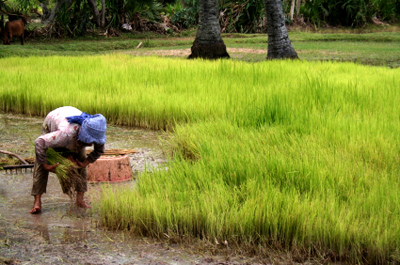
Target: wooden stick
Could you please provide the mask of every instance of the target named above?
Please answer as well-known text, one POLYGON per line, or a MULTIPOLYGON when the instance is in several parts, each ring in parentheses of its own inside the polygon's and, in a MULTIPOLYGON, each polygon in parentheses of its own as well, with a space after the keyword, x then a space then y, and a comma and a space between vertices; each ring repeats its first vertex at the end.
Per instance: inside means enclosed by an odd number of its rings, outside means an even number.
MULTIPOLYGON (((131 154, 136 153, 139 151, 132 149, 106 149, 104 154, 102 155, 118 155, 131 154)), ((93 150, 89 149, 85 151, 88 154, 93 150)))
POLYGON ((0 149, 0 153, 2 153, 10 155, 15 157, 21 161, 21 162, 25 164, 29 164, 29 163, 19 156, 13 153, 7 151, 1 150, 0 149))
POLYGON ((34 166, 34 164, 28 164, 26 165, 10 165, 2 166, 4 170, 20 169, 27 168, 33 168, 34 166))

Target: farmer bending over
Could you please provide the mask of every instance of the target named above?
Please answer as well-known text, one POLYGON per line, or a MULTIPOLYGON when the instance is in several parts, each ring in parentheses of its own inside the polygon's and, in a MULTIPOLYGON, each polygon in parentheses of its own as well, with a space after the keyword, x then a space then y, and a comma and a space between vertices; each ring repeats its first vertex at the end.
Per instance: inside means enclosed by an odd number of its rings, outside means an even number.
POLYGON ((33 185, 31 194, 34 196, 34 205, 30 213, 35 214, 41 212, 41 195, 46 192, 49 171, 54 172, 59 163, 52 165, 47 164, 46 149, 51 148, 58 152, 62 152, 63 156, 67 157, 78 165, 79 176, 83 185, 78 185, 75 187, 76 191, 76 206, 83 208, 91 208, 84 200, 84 194, 87 190, 87 172, 86 167, 89 163, 93 163, 103 154, 105 149, 104 145, 106 141, 106 120, 104 116, 100 114, 92 115, 87 114, 73 107, 67 106, 58 108, 50 112, 45 119, 42 128, 42 135, 35 140, 35 147, 36 157, 33 175, 33 185), (85 147, 94 144, 94 150, 86 157, 85 147))

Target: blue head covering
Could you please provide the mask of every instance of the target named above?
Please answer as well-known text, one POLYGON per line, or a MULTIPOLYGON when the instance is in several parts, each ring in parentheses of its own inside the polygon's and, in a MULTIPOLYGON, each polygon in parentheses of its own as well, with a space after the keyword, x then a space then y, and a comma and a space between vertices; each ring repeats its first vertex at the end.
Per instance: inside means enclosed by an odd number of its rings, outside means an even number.
POLYGON ((80 116, 74 116, 66 117, 69 123, 76 123, 81 125, 80 131, 78 135, 78 140, 89 144, 93 143, 100 144, 104 144, 106 141, 106 137, 105 133, 107 128, 106 118, 101 114, 91 115, 83 112, 80 116))

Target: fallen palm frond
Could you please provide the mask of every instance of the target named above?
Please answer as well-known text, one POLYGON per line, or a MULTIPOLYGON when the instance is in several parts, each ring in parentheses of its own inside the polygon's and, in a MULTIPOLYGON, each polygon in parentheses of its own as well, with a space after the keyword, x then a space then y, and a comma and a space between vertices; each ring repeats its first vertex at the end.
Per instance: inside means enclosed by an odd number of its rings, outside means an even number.
POLYGON ((53 165, 59 163, 55 170, 55 172, 62 188, 63 193, 67 194, 71 198, 75 197, 76 193, 76 188, 77 188, 83 185, 82 180, 79 176, 78 166, 68 159, 64 157, 53 149, 49 147, 46 152, 47 156, 47 160, 48 164, 53 165))

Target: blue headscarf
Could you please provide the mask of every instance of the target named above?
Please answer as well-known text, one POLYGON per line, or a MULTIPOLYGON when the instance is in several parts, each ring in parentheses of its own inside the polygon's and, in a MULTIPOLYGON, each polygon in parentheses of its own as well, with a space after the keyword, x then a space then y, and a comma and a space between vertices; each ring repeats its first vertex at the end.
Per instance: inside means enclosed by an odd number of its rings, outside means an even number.
POLYGON ((67 119, 69 123, 76 123, 80 125, 82 125, 83 121, 86 119, 95 117, 97 115, 91 115, 84 112, 82 112, 82 114, 78 116, 74 116, 66 117, 66 119, 67 119))
POLYGON ((94 143, 101 144, 105 144, 106 140, 106 136, 105 134, 107 127, 105 118, 102 114, 98 114, 92 115, 82 112, 82 114, 78 116, 74 116, 66 117, 69 123, 75 123, 81 125, 81 128, 78 135, 78 140, 89 144, 94 143))

